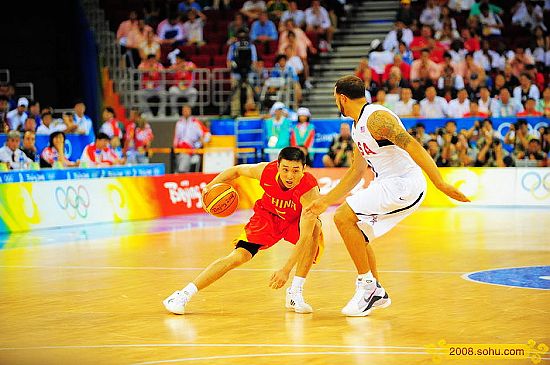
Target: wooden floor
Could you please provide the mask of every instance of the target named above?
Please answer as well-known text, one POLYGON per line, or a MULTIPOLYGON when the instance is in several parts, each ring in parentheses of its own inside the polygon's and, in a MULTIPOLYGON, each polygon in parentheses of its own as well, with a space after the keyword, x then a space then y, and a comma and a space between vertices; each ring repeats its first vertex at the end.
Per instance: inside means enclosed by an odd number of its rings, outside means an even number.
MULTIPOLYGON (((305 285, 305 297, 315 310, 313 314, 303 315, 284 311, 284 290, 274 291, 267 286, 270 273, 282 265, 292 246, 281 242, 194 297, 184 316, 171 315, 164 310, 161 301, 192 279, 208 263, 231 250, 230 242, 238 233, 249 212, 241 212, 225 225, 207 216, 184 217, 163 222, 140 222, 127 224, 128 230, 114 228, 102 238, 97 234, 103 227, 93 226, 63 234, 56 230, 6 237, 0 255, 0 364, 162 364, 167 363, 222 364, 430 364, 434 361, 426 346, 443 339, 450 344, 526 344, 529 339, 550 345, 550 291, 492 285, 465 280, 462 275, 469 272, 498 268, 550 265, 550 209, 428 209, 424 208, 415 213, 374 244, 383 283, 394 302, 391 307, 374 312, 367 318, 346 318, 339 312, 354 293, 355 270, 332 221, 332 212, 322 216, 327 246, 322 262, 314 267, 305 285)), ((531 360, 447 359, 442 364, 532 364, 531 360)), ((542 363, 550 363, 550 355, 545 354, 542 363)))

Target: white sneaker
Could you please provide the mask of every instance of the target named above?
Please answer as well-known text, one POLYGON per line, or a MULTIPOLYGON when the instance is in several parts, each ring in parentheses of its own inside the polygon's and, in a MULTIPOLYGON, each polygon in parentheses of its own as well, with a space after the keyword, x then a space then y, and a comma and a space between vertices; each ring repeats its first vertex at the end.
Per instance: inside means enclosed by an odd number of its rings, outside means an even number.
POLYGON ((185 314, 185 306, 190 299, 189 296, 182 291, 176 291, 164 300, 163 303, 166 309, 170 312, 176 314, 185 314))
POLYGON ((349 316, 366 316, 374 309, 385 308, 391 305, 391 300, 388 295, 378 282, 375 286, 372 282, 367 283, 358 283, 355 294, 353 297, 342 310, 342 314, 349 316))
POLYGON ((312 313, 313 311, 312 307, 306 303, 304 299, 301 290, 292 293, 291 288, 287 288, 286 293, 286 308, 294 311, 297 313, 312 313))

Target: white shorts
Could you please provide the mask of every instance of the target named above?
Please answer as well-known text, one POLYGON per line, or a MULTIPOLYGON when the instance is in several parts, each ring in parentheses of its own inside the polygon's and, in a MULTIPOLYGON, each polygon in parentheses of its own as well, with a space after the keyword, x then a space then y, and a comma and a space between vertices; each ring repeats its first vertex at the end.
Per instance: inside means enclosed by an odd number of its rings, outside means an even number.
POLYGON ((346 201, 357 216, 359 220, 357 224, 366 236, 369 241, 379 237, 386 233, 411 213, 418 209, 425 197, 426 191, 426 181, 422 173, 414 172, 404 176, 385 178, 377 178, 371 182, 367 188, 347 197, 346 201))

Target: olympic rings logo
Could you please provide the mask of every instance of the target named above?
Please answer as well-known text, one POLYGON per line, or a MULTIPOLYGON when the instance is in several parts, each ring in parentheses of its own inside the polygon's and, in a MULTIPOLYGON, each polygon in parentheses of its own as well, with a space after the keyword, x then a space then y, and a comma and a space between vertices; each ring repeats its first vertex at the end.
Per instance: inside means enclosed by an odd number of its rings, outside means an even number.
POLYGON ((86 218, 88 214, 88 209, 90 205, 90 199, 89 194, 85 187, 80 185, 76 188, 69 186, 66 190, 62 187, 57 187, 55 191, 56 202, 60 208, 66 212, 67 216, 71 219, 75 219, 77 215, 82 218, 86 218))
POLYGON ((65 142, 64 151, 67 158, 70 158, 72 154, 73 149, 72 146, 71 142, 69 139, 65 139, 65 142))
POLYGON ((524 174, 521 180, 521 185, 524 190, 530 192, 533 197, 538 200, 542 200, 547 199, 550 195, 550 171, 543 176, 535 171, 531 171, 524 174), (543 194, 537 192, 542 189, 541 188, 542 186, 543 194), (546 193, 544 193, 545 189, 546 193))

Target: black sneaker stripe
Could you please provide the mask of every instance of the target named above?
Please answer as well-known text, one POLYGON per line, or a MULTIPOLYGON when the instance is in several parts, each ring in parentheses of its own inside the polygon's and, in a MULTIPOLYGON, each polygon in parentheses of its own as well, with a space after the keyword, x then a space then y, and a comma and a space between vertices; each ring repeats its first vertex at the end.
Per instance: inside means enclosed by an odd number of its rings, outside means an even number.
POLYGON ((384 297, 378 296, 373 296, 369 302, 369 303, 365 309, 362 311, 364 312, 368 310, 372 307, 375 302, 383 298, 384 297))

